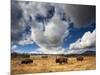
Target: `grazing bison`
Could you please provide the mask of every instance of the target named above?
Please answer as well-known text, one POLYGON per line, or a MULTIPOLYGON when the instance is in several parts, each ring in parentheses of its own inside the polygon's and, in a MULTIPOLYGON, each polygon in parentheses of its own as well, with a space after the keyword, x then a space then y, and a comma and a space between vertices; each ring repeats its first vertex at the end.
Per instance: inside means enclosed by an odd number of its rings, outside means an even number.
POLYGON ((48 58, 48 56, 43 56, 40 58, 48 58))
POLYGON ((33 60, 31 59, 25 59, 21 61, 21 64, 29 64, 33 63, 33 60))
POLYGON ((85 59, 81 56, 79 56, 78 58, 77 56, 77 61, 83 61, 85 59))
POLYGON ((58 57, 60 58, 56 58, 56 63, 62 64, 67 63, 68 63, 67 60, 67 58, 63 57, 58 57))

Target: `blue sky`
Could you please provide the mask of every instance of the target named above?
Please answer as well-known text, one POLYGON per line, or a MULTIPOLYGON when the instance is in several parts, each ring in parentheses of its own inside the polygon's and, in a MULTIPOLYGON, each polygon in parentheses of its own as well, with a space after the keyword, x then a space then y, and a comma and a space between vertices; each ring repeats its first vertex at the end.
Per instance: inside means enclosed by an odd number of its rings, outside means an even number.
MULTIPOLYGON (((74 42, 79 38, 81 38, 84 34, 85 32, 90 31, 92 32, 95 28, 95 23, 93 21, 93 25, 92 23, 89 27, 83 28, 73 28, 73 26, 70 32, 70 35, 67 37, 66 37, 62 46, 64 47, 62 48, 67 48, 68 49, 70 44, 74 42), (66 41, 66 39, 67 39, 67 40, 66 41)), ((35 42, 32 44, 24 45, 20 45, 16 44, 17 46, 17 48, 15 48, 19 51, 17 52, 23 52, 21 53, 28 52, 29 52, 37 50, 39 47, 35 42)))
POLYGON ((79 38, 81 38, 84 34, 85 32, 89 31, 93 32, 93 31, 96 27, 96 25, 94 21, 93 23, 91 23, 88 27, 82 28, 73 28, 75 27, 71 26, 70 34, 67 38, 66 36, 67 40, 65 42, 64 40, 64 45, 65 49, 67 47, 69 47, 70 44, 74 42, 79 38), (66 45, 67 45, 68 46, 66 46, 66 45))
POLYGON ((70 49, 83 49, 92 47, 95 48, 95 40, 96 42, 95 33, 96 26, 95 19, 95 6, 90 6, 92 7, 81 5, 83 6, 77 5, 60 4, 48 3, 34 2, 30 2, 27 4, 26 2, 22 2, 18 1, 20 2, 12 2, 11 21, 11 48, 12 52, 27 53, 35 52, 39 53, 38 52, 56 53, 63 53, 70 49), (82 45, 79 48, 77 45, 76 44, 82 45), (73 14, 73 6, 75 10, 76 9, 73 14), (93 41, 89 41, 92 39, 94 39, 93 41), (88 43, 87 43, 83 41, 88 41, 88 43), (90 36, 90 37, 87 36, 91 35, 90 36), (82 13, 81 11, 82 9, 82 13), (91 12, 92 10, 92 14, 91 12), (36 7, 33 7, 34 6, 36 7))

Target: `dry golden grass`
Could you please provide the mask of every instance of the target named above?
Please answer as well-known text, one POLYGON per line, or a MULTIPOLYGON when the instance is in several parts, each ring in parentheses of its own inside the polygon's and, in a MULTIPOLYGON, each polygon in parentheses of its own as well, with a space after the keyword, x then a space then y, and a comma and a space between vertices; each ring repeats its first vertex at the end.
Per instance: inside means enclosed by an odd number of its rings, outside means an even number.
POLYGON ((78 61, 77 62, 76 57, 69 57, 68 59, 68 63, 64 64, 57 64, 55 61, 56 57, 54 56, 50 56, 52 57, 47 58, 33 59, 33 63, 31 64, 23 64, 19 63, 21 62, 21 59, 12 59, 11 62, 11 73, 12 75, 21 74, 35 73, 50 72, 55 72, 68 71, 72 71, 87 70, 95 70, 96 68, 96 60, 95 56, 84 56, 84 60, 81 62, 82 61, 78 61))

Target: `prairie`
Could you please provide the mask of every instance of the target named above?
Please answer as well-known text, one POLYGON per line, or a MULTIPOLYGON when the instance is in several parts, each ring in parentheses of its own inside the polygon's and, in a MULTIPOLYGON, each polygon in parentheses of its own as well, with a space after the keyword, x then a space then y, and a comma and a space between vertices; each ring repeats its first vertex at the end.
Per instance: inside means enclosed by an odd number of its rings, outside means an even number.
POLYGON ((28 64, 21 64, 22 59, 26 59, 24 58, 18 58, 20 57, 12 58, 11 61, 11 75, 22 74, 36 73, 51 72, 58 72, 69 71, 73 71, 88 70, 95 70, 96 68, 96 59, 95 55, 86 56, 82 56, 84 57, 84 60, 82 61, 77 61, 75 56, 73 57, 69 56, 71 57, 67 57, 68 59, 68 63, 60 64, 59 64, 55 62, 56 58, 56 56, 54 55, 49 55, 46 59, 45 57, 43 58, 40 56, 42 55, 35 57, 37 56, 34 56, 30 57, 31 60, 32 58, 33 62, 34 63, 28 64))

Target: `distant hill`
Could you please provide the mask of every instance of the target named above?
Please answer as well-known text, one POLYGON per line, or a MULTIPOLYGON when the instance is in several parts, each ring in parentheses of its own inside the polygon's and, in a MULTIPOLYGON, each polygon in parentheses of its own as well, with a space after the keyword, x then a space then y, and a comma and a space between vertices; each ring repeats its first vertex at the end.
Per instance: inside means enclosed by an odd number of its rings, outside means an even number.
POLYGON ((83 53, 81 54, 83 55, 96 55, 96 51, 87 51, 83 53))
POLYGON ((96 51, 85 51, 84 53, 78 54, 35 54, 31 53, 33 54, 28 54, 26 53, 27 54, 22 54, 15 52, 11 53, 11 56, 14 57, 22 57, 27 58, 25 57, 30 57, 30 55, 34 56, 41 55, 41 56, 44 55, 42 56, 46 55, 49 56, 47 55, 53 56, 51 55, 56 56, 63 56, 70 57, 83 56, 87 56, 96 55, 96 51))

